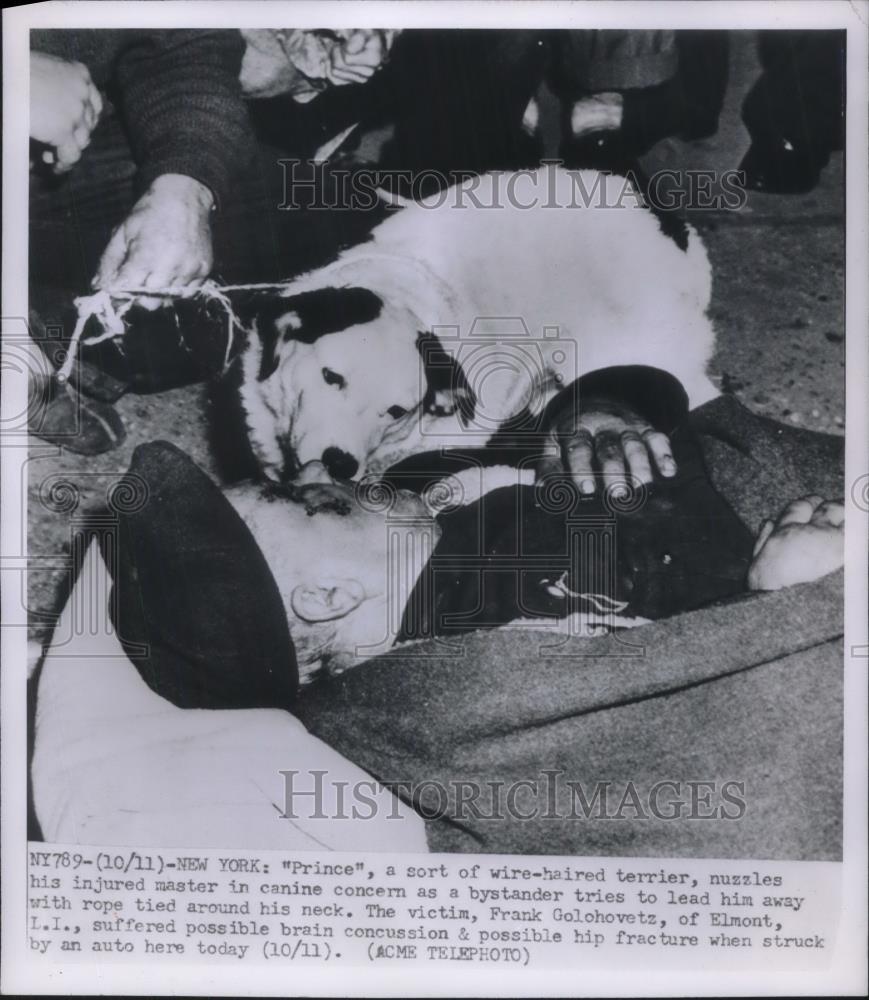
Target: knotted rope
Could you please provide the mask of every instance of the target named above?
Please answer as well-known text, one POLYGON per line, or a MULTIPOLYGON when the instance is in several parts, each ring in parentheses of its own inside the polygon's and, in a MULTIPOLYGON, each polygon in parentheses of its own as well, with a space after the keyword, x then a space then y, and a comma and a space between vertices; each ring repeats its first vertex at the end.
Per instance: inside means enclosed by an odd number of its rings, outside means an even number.
POLYGON ((236 291, 280 290, 285 288, 289 282, 256 283, 225 285, 210 279, 197 286, 170 287, 158 290, 143 288, 101 290, 95 293, 78 297, 72 300, 77 312, 77 319, 69 344, 66 356, 56 376, 61 383, 65 383, 69 378, 81 344, 92 345, 123 335, 125 328, 124 317, 136 300, 142 296, 169 300, 202 298, 210 302, 216 302, 225 312, 227 319, 227 338, 226 361, 228 361, 234 325, 246 329, 235 314, 228 293, 236 291), (84 337, 84 331, 90 319, 96 319, 102 328, 101 332, 84 337))
MULTIPOLYGON (((179 286, 160 289, 138 288, 104 290, 75 298, 73 303, 77 311, 77 318, 66 357, 56 376, 62 384, 68 380, 77 356, 80 343, 90 345, 124 334, 123 317, 138 297, 173 299, 186 299, 201 298, 218 302, 227 315, 227 361, 232 341, 233 324, 248 332, 235 314, 227 294, 234 291, 284 290, 291 281, 238 284, 219 284, 211 278, 197 286, 179 286), (84 338, 83 331, 89 320, 95 317, 102 326, 104 332, 84 338)), ((390 207, 399 208, 410 204, 409 200, 377 188, 377 197, 390 207)), ((394 261, 405 260, 400 255, 378 253, 379 258, 394 261)), ((432 275, 426 278, 427 284, 438 280, 432 275)), ((352 127, 338 136, 342 141, 352 127)), ((339 262, 343 268, 348 262, 339 262)))

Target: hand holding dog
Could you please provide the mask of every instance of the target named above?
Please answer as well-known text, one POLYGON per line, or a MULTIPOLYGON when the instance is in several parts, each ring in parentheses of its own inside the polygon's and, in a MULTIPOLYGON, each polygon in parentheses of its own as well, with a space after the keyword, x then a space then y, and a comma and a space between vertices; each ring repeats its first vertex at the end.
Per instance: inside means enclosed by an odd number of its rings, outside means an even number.
POLYGON ((597 476, 601 476, 606 487, 616 491, 628 492, 632 483, 652 483, 654 466, 663 477, 675 476, 676 468, 668 436, 655 430, 648 421, 624 405, 613 400, 597 399, 588 403, 588 408, 580 412, 567 410, 557 418, 550 432, 547 444, 547 453, 538 465, 537 476, 539 480, 548 475, 568 473, 582 494, 593 494, 596 489, 597 476))
MULTIPOLYGON (((30 134, 32 138, 54 148, 52 170, 57 174, 68 172, 77 163, 88 144, 103 107, 102 99, 85 65, 35 51, 30 54, 30 134)), ((51 154, 46 152, 47 163, 51 154)))
POLYGON ((791 502, 775 523, 771 519, 764 522, 754 547, 753 560, 748 573, 748 587, 752 590, 773 590, 817 579, 841 567, 844 562, 844 506, 841 502, 826 501, 814 494, 791 502))
POLYGON ((358 84, 366 82, 380 66, 386 57, 388 46, 383 34, 379 30, 357 29, 339 43, 333 47, 329 55, 329 66, 326 77, 335 85, 358 84))
MULTIPOLYGON (((213 259, 210 219, 213 197, 209 189, 193 178, 178 174, 166 174, 157 178, 115 231, 103 255, 93 283, 96 289, 152 289, 199 284, 211 270, 213 259)), ((136 302, 149 310, 164 303, 157 297, 141 297, 136 302)))

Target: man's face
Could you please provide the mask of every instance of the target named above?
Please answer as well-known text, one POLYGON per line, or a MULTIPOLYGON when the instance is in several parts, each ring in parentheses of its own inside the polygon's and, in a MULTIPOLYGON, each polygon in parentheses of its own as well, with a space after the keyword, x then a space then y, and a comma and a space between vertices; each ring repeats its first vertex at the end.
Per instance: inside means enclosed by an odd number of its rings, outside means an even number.
POLYGON ((345 667, 389 649, 394 643, 406 602, 439 536, 439 528, 420 499, 409 491, 397 491, 389 508, 357 490, 356 485, 331 481, 320 465, 308 467, 306 484, 286 487, 245 485, 229 489, 226 495, 253 534, 270 567, 290 618, 329 638, 328 653, 339 656, 345 667))

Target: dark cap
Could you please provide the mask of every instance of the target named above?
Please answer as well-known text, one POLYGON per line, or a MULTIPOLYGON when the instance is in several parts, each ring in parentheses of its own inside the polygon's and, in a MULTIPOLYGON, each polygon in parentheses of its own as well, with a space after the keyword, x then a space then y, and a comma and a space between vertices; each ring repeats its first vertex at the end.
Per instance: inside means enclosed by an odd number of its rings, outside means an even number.
POLYGON ((297 662, 279 589, 251 532, 216 485, 184 452, 168 442, 158 441, 137 447, 126 477, 130 495, 146 493, 142 505, 120 515, 116 553, 102 551, 114 579, 111 619, 123 644, 146 644, 148 655, 130 657, 151 689, 178 707, 215 709, 269 707, 286 708, 295 700, 298 684, 297 662))

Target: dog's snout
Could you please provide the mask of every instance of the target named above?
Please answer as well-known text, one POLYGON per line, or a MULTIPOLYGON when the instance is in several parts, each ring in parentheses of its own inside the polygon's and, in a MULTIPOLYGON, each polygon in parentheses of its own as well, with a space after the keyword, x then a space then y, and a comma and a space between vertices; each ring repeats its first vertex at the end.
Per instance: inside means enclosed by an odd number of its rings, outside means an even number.
POLYGON ((337 447, 329 447, 322 453, 322 462, 331 476, 340 479, 352 479, 359 467, 359 462, 350 454, 337 447))

